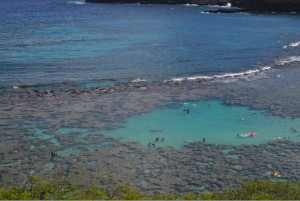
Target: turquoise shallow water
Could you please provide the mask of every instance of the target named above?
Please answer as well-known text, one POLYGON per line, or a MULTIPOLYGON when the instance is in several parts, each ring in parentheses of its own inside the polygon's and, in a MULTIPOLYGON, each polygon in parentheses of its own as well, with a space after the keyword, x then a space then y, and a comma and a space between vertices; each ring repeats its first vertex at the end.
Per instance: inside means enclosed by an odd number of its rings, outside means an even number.
POLYGON ((246 144, 257 144, 266 143, 272 140, 288 138, 294 141, 300 141, 299 135, 300 119, 284 118, 273 116, 263 111, 257 111, 251 110, 246 107, 228 106, 223 105, 218 101, 202 101, 192 103, 188 102, 184 103, 177 109, 168 109, 156 110, 149 113, 131 117, 123 126, 123 128, 117 130, 103 131, 102 133, 106 136, 118 138, 125 140, 136 141, 147 147, 148 143, 154 143, 156 147, 169 146, 173 146, 178 148, 182 147, 185 143, 196 141, 201 141, 204 137, 207 143, 235 145, 246 144), (250 132, 257 132, 257 135, 253 137, 238 137, 237 134, 244 134, 250 132), (292 127, 297 129, 296 133, 292 131, 292 127), (186 112, 185 109, 189 109, 189 113, 186 112), (156 143, 156 138, 160 139, 156 143))

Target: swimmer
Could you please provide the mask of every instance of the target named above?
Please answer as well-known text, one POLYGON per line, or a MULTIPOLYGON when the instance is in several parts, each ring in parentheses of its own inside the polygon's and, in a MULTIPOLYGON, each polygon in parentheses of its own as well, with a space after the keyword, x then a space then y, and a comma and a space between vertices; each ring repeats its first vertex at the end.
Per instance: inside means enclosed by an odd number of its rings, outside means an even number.
POLYGON ((257 135, 257 133, 252 131, 246 134, 251 137, 252 137, 256 135, 257 135))
POLYGON ((53 158, 57 156, 58 156, 58 154, 54 152, 51 152, 51 158, 53 158))
POLYGON ((292 132, 295 132, 293 133, 297 132, 296 128, 291 127, 292 132))
POLYGON ((184 109, 183 112, 187 112, 189 115, 190 111, 189 109, 188 109, 184 109))
POLYGON ((201 140, 205 143, 206 142, 206 138, 204 138, 201 140))
POLYGON ((237 134, 237 137, 247 137, 247 135, 245 134, 237 134))
POLYGON ((279 172, 275 171, 274 170, 271 174, 271 176, 276 177, 280 177, 280 176, 279 172))
POLYGON ((237 137, 252 137, 257 135, 257 133, 252 131, 247 133, 243 134, 245 133, 239 134, 237 134, 237 137))
POLYGON ((153 148, 155 148, 155 144, 152 144, 153 148))
POLYGON ((164 137, 160 140, 163 141, 164 141, 164 137))
POLYGON ((151 143, 148 143, 148 147, 152 146, 151 145, 151 143))
POLYGON ((158 136, 155 140, 157 143, 159 140, 158 136))

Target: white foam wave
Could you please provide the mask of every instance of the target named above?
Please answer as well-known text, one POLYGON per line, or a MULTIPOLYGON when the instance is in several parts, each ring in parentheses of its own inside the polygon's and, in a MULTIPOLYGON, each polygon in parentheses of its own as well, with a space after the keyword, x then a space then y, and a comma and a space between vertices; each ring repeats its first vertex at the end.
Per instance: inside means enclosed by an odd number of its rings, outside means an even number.
POLYGON ((82 5, 86 3, 82 1, 68 1, 68 5, 69 4, 82 5))
POLYGON ((131 81, 134 83, 135 82, 146 82, 148 80, 142 79, 139 77, 131 81))
POLYGON ((276 62, 277 65, 281 66, 292 63, 296 62, 300 62, 300 56, 290 56, 292 57, 288 57, 284 59, 282 59, 276 62))
POLYGON ((186 3, 188 4, 184 4, 184 6, 199 6, 196 4, 192 4, 186 3))
POLYGON ((283 48, 294 47, 300 46, 300 41, 296 41, 298 42, 293 42, 288 45, 283 46, 283 48))
POLYGON ((200 76, 184 77, 180 77, 171 79, 171 81, 179 82, 186 81, 205 80, 205 81, 214 80, 232 79, 243 78, 247 79, 247 77, 255 75, 257 73, 271 69, 271 67, 269 66, 266 66, 256 69, 249 70, 236 73, 226 73, 218 75, 208 76, 200 76))
POLYGON ((225 6, 214 5, 210 5, 210 7, 224 8, 231 8, 232 4, 228 2, 225 6))

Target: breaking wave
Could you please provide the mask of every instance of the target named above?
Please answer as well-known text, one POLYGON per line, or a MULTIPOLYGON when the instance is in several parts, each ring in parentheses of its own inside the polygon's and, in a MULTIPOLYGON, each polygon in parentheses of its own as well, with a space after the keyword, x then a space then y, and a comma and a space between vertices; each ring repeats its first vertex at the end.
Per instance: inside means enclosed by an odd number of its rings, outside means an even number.
POLYGON ((276 61, 276 63, 278 66, 282 66, 293 63, 298 62, 300 62, 300 56, 292 56, 276 61))
POLYGON ((267 71, 271 69, 272 69, 272 65, 275 69, 277 67, 282 67, 293 63, 300 62, 300 56, 290 56, 276 61, 271 65, 268 65, 244 71, 239 72, 227 73, 212 75, 203 75, 184 77, 179 77, 173 78, 169 80, 166 80, 166 82, 171 81, 177 82, 188 81, 210 81, 214 80, 216 81, 220 80, 228 82, 236 81, 240 79, 244 79, 247 80, 252 79, 257 77, 257 75, 263 75, 258 73, 267 71))
POLYGON ((232 7, 231 3, 228 2, 225 6, 214 5, 210 5, 210 7, 224 8, 231 8, 232 7))
POLYGON ((86 3, 83 1, 70 1, 66 2, 69 4, 82 5, 86 3))
POLYGON ((142 79, 139 77, 138 77, 130 82, 133 82, 131 83, 142 82, 146 82, 148 80, 142 79))
POLYGON ((293 42, 288 45, 283 46, 283 48, 294 47, 300 46, 300 41, 296 41, 298 42, 293 42))
POLYGON ((226 73, 218 75, 208 76, 198 76, 184 77, 172 78, 171 81, 179 82, 183 81, 187 81, 204 80, 218 80, 234 78, 244 78, 255 75, 255 74, 271 69, 271 67, 269 66, 265 66, 263 67, 249 70, 235 73, 226 73))
POLYGON ((186 3, 188 4, 184 4, 184 6, 199 6, 196 4, 192 4, 186 3))

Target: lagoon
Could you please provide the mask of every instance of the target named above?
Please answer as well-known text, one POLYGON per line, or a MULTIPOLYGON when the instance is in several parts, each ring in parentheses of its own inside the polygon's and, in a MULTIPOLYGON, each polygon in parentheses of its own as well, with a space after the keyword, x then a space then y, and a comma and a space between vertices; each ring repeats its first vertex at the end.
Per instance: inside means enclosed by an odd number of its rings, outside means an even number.
POLYGON ((236 106, 232 107, 224 105, 219 101, 200 101, 198 102, 183 102, 179 108, 173 109, 167 109, 155 110, 151 112, 135 116, 129 118, 127 122, 122 124, 123 127, 120 129, 101 132, 106 136, 117 138, 129 141, 134 141, 146 146, 150 143, 154 143, 156 147, 172 146, 177 148, 181 148, 187 143, 201 141, 205 137, 206 143, 232 145, 251 144, 260 144, 279 139, 289 139, 295 141, 300 141, 298 133, 294 132, 291 128, 300 128, 300 118, 284 118, 272 115, 265 111, 261 111, 251 110, 246 107, 236 106), (238 137, 237 134, 245 134, 251 132, 257 132, 257 135, 252 137, 238 137), (156 142, 156 138, 159 138, 159 142, 156 142))

